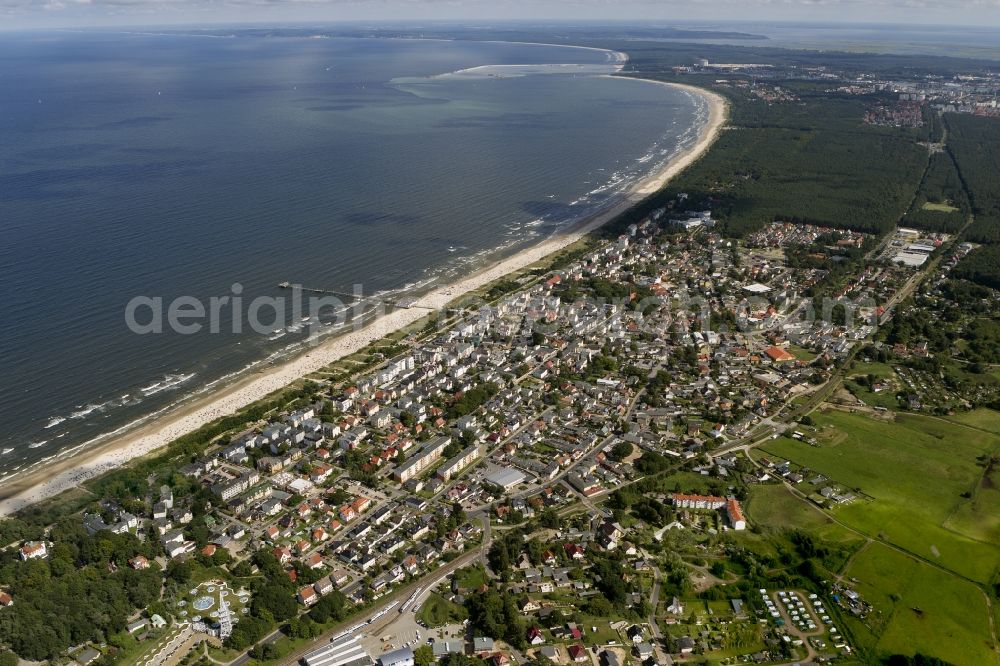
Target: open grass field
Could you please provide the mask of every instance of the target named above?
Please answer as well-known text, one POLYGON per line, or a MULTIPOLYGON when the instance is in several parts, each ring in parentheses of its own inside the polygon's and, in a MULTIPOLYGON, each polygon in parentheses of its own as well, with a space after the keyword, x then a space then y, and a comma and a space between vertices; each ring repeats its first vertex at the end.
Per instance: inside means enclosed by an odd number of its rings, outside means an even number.
POLYGON ((885 390, 877 393, 872 391, 855 381, 847 380, 845 384, 849 391, 866 405, 873 407, 881 407, 894 410, 899 408, 900 404, 893 390, 885 390))
POLYGON ((979 534, 995 543, 1000 544, 1000 476, 1000 469, 991 468, 988 474, 984 474, 983 478, 970 499, 957 507, 944 523, 945 527, 963 534, 979 534))
POLYGON ((624 635, 611 627, 611 623, 605 618, 598 618, 585 614, 581 614, 580 619, 581 619, 580 626, 582 627, 584 634, 583 642, 587 645, 605 645, 614 639, 624 643, 624 635))
POLYGON ((488 579, 484 570, 481 566, 473 566, 460 569, 455 575, 455 579, 459 588, 473 590, 486 583, 488 579))
POLYGON ((467 617, 467 613, 463 607, 456 604, 433 592, 421 607, 418 616, 427 627, 439 627, 454 622, 460 622, 467 617))
POLYGON ((858 362, 853 365, 847 376, 853 376, 862 375, 864 376, 871 375, 883 380, 896 378, 896 375, 893 369, 888 363, 872 362, 858 362))
POLYGON ((784 485, 761 485, 752 488, 750 496, 744 507, 747 516, 756 527, 794 528, 808 530, 819 529, 829 524, 835 524, 833 520, 817 508, 811 507, 800 499, 793 496, 784 485))
MULTIPOLYGON (((833 571, 839 571, 846 563, 851 554, 863 545, 864 538, 852 532, 836 522, 819 508, 794 496, 785 485, 761 485, 753 488, 745 507, 746 513, 753 526, 763 529, 765 533, 773 529, 784 530, 798 529, 809 532, 822 542, 834 548, 821 564, 833 571)), ((736 537, 743 546, 757 553, 775 555, 779 554, 771 539, 763 538, 747 530, 736 537)))
POLYGON ((960 413, 947 417, 947 420, 996 433, 1000 435, 1000 412, 990 409, 983 408, 960 413))
POLYGON ((685 471, 680 471, 657 478, 657 486, 664 492, 702 493, 703 494, 711 492, 711 479, 698 473, 685 471))
POLYGON ((895 410, 899 408, 899 403, 895 396, 898 383, 898 379, 892 367, 886 363, 874 362, 859 362, 854 365, 848 374, 848 378, 845 385, 853 394, 869 406, 882 407, 895 410), (889 387, 882 391, 876 393, 854 380, 860 378, 864 378, 869 376, 889 383, 889 387))
POLYGON ((795 345, 790 345, 787 351, 792 354, 798 359, 806 362, 810 362, 816 358, 817 354, 811 350, 795 345))
POLYGON ((848 625, 859 644, 880 656, 896 653, 911 654, 918 652, 935 656, 955 664, 997 664, 997 657, 991 645, 989 612, 981 591, 971 584, 913 559, 882 544, 874 543, 854 558, 846 574, 857 581, 856 590, 877 609, 868 619, 871 632, 860 621, 850 620, 848 625))
POLYGON ((792 460, 870 498, 832 509, 834 517, 873 538, 886 540, 973 580, 985 583, 991 582, 1000 562, 1000 543, 994 538, 1000 505, 1000 493, 985 492, 978 496, 973 492, 983 485, 984 469, 977 457, 1000 452, 1000 436, 939 419, 900 414, 894 422, 880 422, 864 415, 831 411, 813 416, 819 428, 819 447, 784 438, 764 444, 760 449, 775 458, 792 460))
POLYGON ((935 202, 925 201, 922 206, 922 210, 937 212, 951 213, 952 212, 958 212, 959 209, 947 202, 935 202))

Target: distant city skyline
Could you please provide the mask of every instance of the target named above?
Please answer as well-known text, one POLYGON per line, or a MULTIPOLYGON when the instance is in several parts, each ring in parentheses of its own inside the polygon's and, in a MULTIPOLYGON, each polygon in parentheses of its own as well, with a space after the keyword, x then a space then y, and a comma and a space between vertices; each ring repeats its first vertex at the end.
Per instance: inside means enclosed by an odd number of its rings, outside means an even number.
POLYGON ((0 0, 0 28, 63 28, 138 25, 169 25, 232 22, 361 21, 460 20, 464 21, 523 20, 764 21, 806 21, 852 23, 895 23, 941 25, 1000 26, 1000 0, 758 0, 0 0))

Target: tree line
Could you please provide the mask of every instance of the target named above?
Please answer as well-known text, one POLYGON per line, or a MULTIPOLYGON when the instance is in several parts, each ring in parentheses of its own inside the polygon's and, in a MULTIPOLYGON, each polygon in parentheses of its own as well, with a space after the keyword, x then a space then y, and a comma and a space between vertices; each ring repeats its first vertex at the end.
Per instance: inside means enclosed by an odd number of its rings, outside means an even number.
POLYGON ((934 232, 955 233, 964 225, 970 212, 970 208, 963 184, 950 153, 946 152, 937 152, 931 156, 929 165, 913 203, 902 222, 908 226, 934 232))
POLYGON ((689 193, 692 207, 709 206, 728 234, 741 237, 777 220, 851 229, 878 234, 893 228, 908 208, 927 164, 927 150, 916 143, 910 130, 863 125, 864 102, 782 82, 800 94, 801 103, 769 104, 730 92, 733 128, 721 134, 716 147, 680 176, 672 190, 689 193))
POLYGON ((955 271, 956 276, 976 283, 994 288, 1000 288, 1000 245, 1000 206, 1000 121, 992 118, 979 117, 966 114, 946 114, 944 118, 949 131, 948 149, 956 164, 958 171, 970 197, 975 220, 965 234, 966 240, 989 245, 970 252, 959 264, 955 271))

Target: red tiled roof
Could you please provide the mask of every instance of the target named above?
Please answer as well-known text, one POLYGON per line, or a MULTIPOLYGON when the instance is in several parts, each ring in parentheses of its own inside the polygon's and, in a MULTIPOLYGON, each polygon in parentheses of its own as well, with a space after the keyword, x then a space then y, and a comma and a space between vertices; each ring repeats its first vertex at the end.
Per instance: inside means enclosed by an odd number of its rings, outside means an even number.
POLYGON ((793 361, 797 358, 783 349, 775 346, 770 346, 765 352, 772 361, 793 361))

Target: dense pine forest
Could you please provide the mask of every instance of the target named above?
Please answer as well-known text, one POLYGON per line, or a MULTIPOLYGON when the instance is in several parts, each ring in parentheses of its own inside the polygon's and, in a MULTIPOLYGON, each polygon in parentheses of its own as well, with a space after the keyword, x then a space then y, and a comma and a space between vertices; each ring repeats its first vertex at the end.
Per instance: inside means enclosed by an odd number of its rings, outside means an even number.
POLYGON ((995 119, 948 113, 945 117, 949 130, 948 148, 954 157, 963 180, 970 194, 972 207, 976 220, 968 233, 968 240, 975 242, 1000 242, 1000 148, 1000 121, 995 119))
POLYGON ((903 221, 906 226, 937 232, 952 233, 959 231, 968 219, 970 208, 963 184, 951 156, 948 152, 942 151, 933 154, 917 195, 903 221))
POLYGON ((781 85, 796 97, 795 101, 770 103, 752 96, 744 89, 718 86, 706 77, 660 75, 656 77, 706 86, 725 96, 730 106, 730 119, 712 150, 670 184, 659 198, 662 204, 680 192, 688 193, 692 207, 710 207, 726 234, 740 238, 773 221, 803 222, 880 234, 895 227, 911 207, 932 153, 924 143, 935 130, 933 125, 917 128, 897 128, 866 125, 862 119, 871 100, 830 92, 813 82, 781 81, 781 85))
POLYGON ((918 144, 911 131, 862 125, 865 102, 804 87, 795 90, 801 101, 773 104, 732 94, 732 124, 721 136, 716 148, 677 181, 676 187, 687 190, 693 197, 711 200, 714 213, 724 222, 726 233, 741 237, 774 220, 812 223, 880 234, 893 227, 908 209, 927 164, 928 150, 918 144))
POLYGON ((965 257, 956 268, 955 275, 979 284, 1000 289, 1000 148, 1000 120, 959 114, 946 114, 945 119, 949 132, 948 149, 954 159, 971 200, 971 208, 976 218, 964 235, 967 241, 985 244, 965 257))
POLYGON ((994 288, 1000 290, 1000 244, 993 244, 985 245, 970 252, 954 269, 954 275, 959 278, 966 279, 975 283, 994 288))

